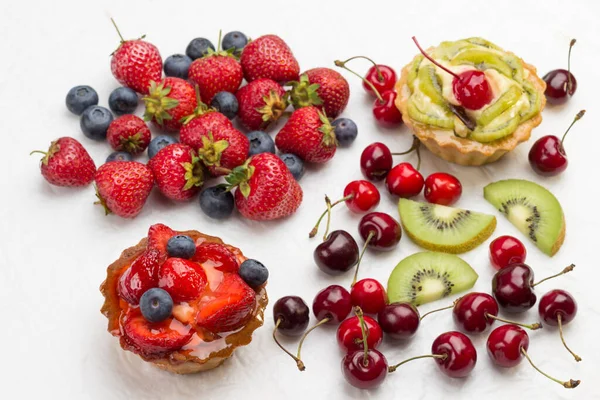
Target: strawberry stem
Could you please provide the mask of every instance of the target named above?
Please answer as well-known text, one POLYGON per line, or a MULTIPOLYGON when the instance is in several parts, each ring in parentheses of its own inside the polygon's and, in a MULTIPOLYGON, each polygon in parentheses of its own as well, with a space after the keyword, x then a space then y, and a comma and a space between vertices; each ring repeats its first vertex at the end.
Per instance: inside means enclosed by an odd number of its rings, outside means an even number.
POLYGON ((446 72, 450 74, 456 78, 458 78, 458 75, 453 72, 436 61, 423 50, 419 44, 415 36, 413 36, 412 39, 418 48, 425 58, 426 58, 434 64, 446 72))
POLYGON ((124 43, 125 41, 125 40, 122 35, 116 23, 112 17, 110 19, 117 32, 119 37, 120 37, 121 43, 124 43))
POLYGON ((385 102, 384 101, 379 92, 372 83, 356 72, 348 68, 345 64, 346 63, 339 60, 335 60, 334 63, 336 66, 344 69, 357 76, 371 88, 375 94, 379 102, 383 104, 385 102))

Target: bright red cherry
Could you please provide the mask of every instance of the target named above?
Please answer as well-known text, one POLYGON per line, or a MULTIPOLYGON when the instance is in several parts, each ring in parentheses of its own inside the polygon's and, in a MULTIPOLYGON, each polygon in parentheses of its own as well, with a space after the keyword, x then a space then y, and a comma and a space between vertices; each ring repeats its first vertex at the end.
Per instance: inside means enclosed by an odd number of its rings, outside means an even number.
POLYGON ((424 197, 428 202, 448 206, 454 204, 460 197, 462 193, 462 186, 460 182, 457 178, 450 174, 440 172, 429 175, 425 181, 424 197))
POLYGON ((358 281, 353 285, 350 293, 352 305, 360 307, 365 313, 372 314, 377 314, 387 305, 387 294, 382 284, 375 279, 367 278, 358 281))
POLYGON ((400 224, 393 218, 387 214, 379 212, 373 212, 364 216, 359 223, 359 232, 368 247, 378 250, 391 250, 397 245, 401 238, 402 233, 400 224))
POLYGON ((487 348, 488 354, 494 363, 500 367, 509 368, 513 367, 519 364, 524 356, 537 371, 566 388, 574 388, 578 386, 580 382, 579 380, 570 380, 566 382, 561 381, 550 376, 543 372, 533 364, 527 353, 529 342, 529 338, 525 330, 515 325, 510 324, 503 325, 493 330, 487 340, 487 348))
POLYGON ((567 345, 563 335, 562 326, 567 324, 573 320, 577 313, 577 303, 572 295, 565 290, 555 289, 545 294, 540 300, 538 308, 539 314, 542 319, 547 325, 554 326, 558 326, 561 340, 566 349, 572 354, 576 361, 581 361, 581 357, 574 353, 567 345))
MULTIPOLYGON (((362 328, 359 316, 353 316, 343 321, 339 326, 337 332, 337 341, 341 350, 345 352, 351 352, 364 349, 362 342, 362 328)), ((373 349, 377 348, 381 343, 383 339, 383 332, 376 320, 368 316, 363 316, 365 326, 367 334, 367 342, 368 348, 373 349)))
POLYGON ((402 116, 395 103, 398 94, 393 90, 387 90, 389 91, 382 92, 378 98, 373 102, 373 114, 377 122, 382 126, 386 128, 394 128, 402 124, 402 116))
POLYGON ((393 303, 385 306, 378 314, 377 319, 380 325, 381 329, 385 332, 386 336, 399 340, 404 340, 413 337, 417 330, 420 324, 420 316, 416 307, 409 303, 393 303))
POLYGON ((525 263, 527 252, 525 247, 521 241, 514 237, 506 235, 507 236, 500 236, 491 242, 489 248, 489 256, 491 264, 497 271, 512 264, 519 263, 525 263))
POLYGON ((342 369, 344 377, 348 383, 357 388, 364 389, 372 389, 381 385, 387 375, 388 369, 388 364, 384 355, 376 349, 369 349, 366 354, 361 350, 349 353, 342 359, 342 369))
POLYGON ((402 198, 408 198, 413 197, 419 194, 423 188, 424 183, 424 179, 420 172, 407 162, 402 162, 391 169, 386 178, 386 186, 390 194, 398 196, 402 198))
MULTIPOLYGON (((397 77, 396 73, 393 68, 386 65, 376 64, 369 68, 365 76, 365 79, 372 84, 379 93, 385 92, 385 91, 393 89, 397 81, 397 77)), ((363 88, 369 93, 375 96, 375 92, 373 90, 371 86, 363 82, 363 88)))
POLYGON ((555 105, 560 105, 565 103, 572 96, 573 96, 577 88, 577 82, 574 76, 570 71, 570 60, 572 47, 577 42, 573 38, 570 43, 568 55, 568 70, 560 69, 552 70, 545 75, 543 79, 546 83, 545 95, 548 103, 555 105))
POLYGON ((388 367, 389 372, 394 372, 400 365, 416 359, 425 358, 433 358, 442 372, 448 376, 454 378, 463 378, 469 375, 476 365, 477 359, 477 352, 471 340, 465 335, 459 332, 451 331, 442 334, 435 339, 432 346, 432 354, 415 357, 406 360, 398 364, 388 367))
POLYGON ((478 70, 470 70, 457 74, 437 62, 422 49, 415 37, 411 37, 420 51, 425 57, 435 65, 453 76, 453 93, 459 103, 467 109, 476 110, 480 109, 491 102, 493 98, 493 93, 484 73, 478 70))
POLYGON ((537 140, 533 145, 529 153, 529 162, 533 170, 538 174, 544 176, 554 176, 563 172, 568 167, 568 159, 563 144, 567 134, 575 122, 582 118, 586 111, 582 109, 576 116, 561 139, 553 135, 547 135, 537 140))
POLYGON ((392 168, 393 163, 392 154, 389 148, 384 144, 379 142, 375 142, 366 147, 362 152, 360 162, 361 170, 366 179, 373 181, 380 181, 384 179, 392 168))

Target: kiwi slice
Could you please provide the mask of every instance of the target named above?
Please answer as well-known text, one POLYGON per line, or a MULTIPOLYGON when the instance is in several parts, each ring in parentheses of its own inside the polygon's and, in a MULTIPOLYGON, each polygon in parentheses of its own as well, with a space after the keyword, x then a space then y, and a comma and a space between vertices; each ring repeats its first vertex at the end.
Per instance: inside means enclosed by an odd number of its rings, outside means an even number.
POLYGON ((478 37, 471 37, 464 40, 470 43, 474 44, 478 46, 485 47, 490 49, 502 51, 502 49, 496 45, 482 38, 478 37))
POLYGON ((418 55, 414 60, 408 73, 407 83, 412 93, 414 90, 414 82, 418 75, 420 65, 424 58, 424 56, 422 55, 418 55))
POLYGON ((419 84, 419 90, 425 95, 430 98, 432 102, 443 107, 446 107, 447 103, 443 96, 442 91, 442 85, 438 76, 437 77, 436 68, 432 65, 427 65, 420 68, 418 72, 419 84))
POLYGON ((565 239, 566 227, 564 215, 561 205, 553 194, 543 187, 535 183, 525 180, 511 179, 491 183, 484 188, 484 198, 508 218, 510 222, 533 241, 539 249, 548 255, 553 256, 559 250, 565 239))
POLYGON ((527 110, 521 112, 521 120, 525 121, 531 118, 538 113, 541 107, 542 100, 541 96, 543 95, 527 82, 523 82, 523 87, 527 94, 529 98, 530 106, 527 110))
POLYGON ((439 59, 447 61, 451 60, 454 57, 461 51, 465 50, 469 48, 475 48, 476 46, 472 43, 465 40, 460 40, 456 41, 445 41, 441 43, 435 48, 431 51, 430 55, 435 59, 439 59))
POLYGON ((436 252, 420 252, 403 259, 393 270, 388 280, 387 291, 389 302, 409 302, 417 306, 440 299, 449 295, 467 290, 473 287, 478 278, 477 274, 470 265, 456 255, 436 252))
POLYGON ((406 233, 417 245, 429 250, 458 254, 468 251, 476 247, 488 239, 495 229, 496 225, 496 218, 491 215, 429 203, 418 202, 406 199, 399 199, 399 214, 406 233))
POLYGON ((407 104, 407 110, 410 117, 414 120, 423 124, 438 127, 442 129, 454 129, 454 121, 452 115, 438 106, 430 102, 426 107, 422 102, 426 101, 421 99, 417 96, 418 92, 410 97, 407 104))
POLYGON ((495 119, 485 127, 478 127, 470 134, 470 139, 483 143, 488 143, 505 137, 513 133, 517 128, 521 120, 519 115, 513 115, 513 111, 509 109, 495 119))
POLYGON ((514 77, 513 68, 500 57, 499 55, 484 49, 468 49, 458 54, 452 59, 451 64, 456 65, 461 65, 465 64, 472 65, 481 70, 485 70, 491 68, 496 70, 508 77, 512 78, 514 77))
POLYGON ((482 126, 486 126, 502 113, 516 104, 520 99, 524 92, 516 85, 511 85, 509 89, 504 93, 492 104, 485 109, 477 120, 477 123, 482 126))

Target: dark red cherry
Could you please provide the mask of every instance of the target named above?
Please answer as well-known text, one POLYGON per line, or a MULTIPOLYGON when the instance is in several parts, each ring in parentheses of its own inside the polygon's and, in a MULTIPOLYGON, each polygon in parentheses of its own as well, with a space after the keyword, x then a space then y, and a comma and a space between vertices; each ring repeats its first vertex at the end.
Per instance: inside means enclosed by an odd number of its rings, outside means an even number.
POLYGON ((315 263, 324 272, 331 275, 339 275, 349 270, 357 264, 359 257, 359 249, 357 243, 348 232, 341 230, 337 230, 330 233, 325 241, 318 245, 313 254, 315 263))
POLYGON ((367 243, 368 247, 378 250, 391 250, 397 245, 401 238, 402 233, 400 225, 394 218, 387 214, 379 212, 373 212, 364 216, 359 223, 359 232, 361 236, 367 243))
MULTIPOLYGON (((358 316, 353 316, 343 321, 339 326, 337 332, 337 341, 341 350, 345 352, 351 352, 364 349, 363 342, 363 334, 360 319, 358 316)), ((367 337, 367 344, 368 348, 373 349, 377 348, 381 344, 383 337, 383 332, 376 320, 368 316, 363 316, 367 337)))
POLYGON ((581 361, 581 357, 574 353, 567 345, 563 335, 562 326, 567 324, 573 320, 577 313, 577 303, 572 295, 564 290, 556 289, 551 291, 550 291, 541 297, 538 308, 539 314, 542 319, 547 325, 554 326, 558 326, 561 339, 565 348, 572 354, 576 361, 581 361))
POLYGON ((373 114, 377 122, 382 126, 386 128, 394 128, 402 124, 402 116, 395 103, 398 94, 393 90, 389 90, 381 93, 380 98, 376 99, 373 104, 373 114))
POLYGON ((366 354, 361 350, 349 353, 342 359, 342 371, 347 382, 353 386, 362 389, 372 389, 381 385, 387 375, 388 369, 388 364, 384 355, 376 349, 368 349, 366 354))
POLYGON ((380 181, 384 179, 392 168, 393 163, 392 154, 389 148, 384 144, 379 142, 375 142, 366 147, 362 152, 360 162, 361 170, 366 179, 373 181, 380 181))
POLYGON ((386 186, 390 194, 398 196, 402 198, 408 198, 416 196, 422 191, 424 184, 424 179, 420 172, 407 162, 402 162, 391 169, 386 178, 386 186))
POLYGON ((574 95, 577 88, 577 82, 574 76, 570 71, 570 60, 572 47, 577 42, 573 38, 570 43, 568 55, 568 69, 557 69, 549 72, 542 78, 546 83, 545 95, 548 102, 553 105, 560 105, 566 103, 569 98, 574 95))
POLYGON ((512 264, 519 263, 525 263, 527 252, 525 247, 521 241, 514 237, 506 235, 507 236, 500 236, 492 241, 489 246, 489 257, 492 265, 497 271, 512 264))
POLYGON ((362 213, 367 212, 375 208, 380 203, 380 194, 378 189, 371 182, 364 180, 356 180, 349 183, 344 190, 344 197, 346 205, 350 210, 356 213, 362 213))
POLYGON ((305 302, 299 296, 285 296, 276 301, 273 307, 273 316, 277 331, 286 336, 300 336, 306 329, 309 322, 309 309, 305 302))
POLYGON ((366 75, 365 74, 365 79, 372 84, 372 86, 367 84, 363 80, 363 88, 369 93, 375 96, 376 95, 372 88, 373 85, 376 90, 380 93, 393 89, 397 81, 397 76, 395 71, 391 67, 384 65, 380 64, 376 64, 369 68, 366 75))
POLYGON ((382 330, 385 332, 386 336, 399 340, 404 340, 413 337, 419 327, 420 321, 420 316, 418 310, 411 303, 393 303, 385 306, 378 314, 377 319, 382 330))
POLYGON ((375 279, 367 278, 358 281, 352 286, 351 293, 351 299, 352 305, 360 307, 365 313, 372 314, 377 314, 387 305, 387 294, 382 284, 375 279))
POLYGON ((449 206, 455 203, 460 197, 462 193, 462 186, 460 182, 457 178, 450 174, 438 172, 428 176, 424 183, 425 188, 424 191, 424 196, 427 201, 431 203, 449 206))
POLYGON ((316 296, 315 296, 312 307, 313 312, 318 321, 327 321, 324 323, 334 324, 338 324, 346 318, 352 309, 350 293, 344 288, 338 285, 331 285, 320 291, 316 296))

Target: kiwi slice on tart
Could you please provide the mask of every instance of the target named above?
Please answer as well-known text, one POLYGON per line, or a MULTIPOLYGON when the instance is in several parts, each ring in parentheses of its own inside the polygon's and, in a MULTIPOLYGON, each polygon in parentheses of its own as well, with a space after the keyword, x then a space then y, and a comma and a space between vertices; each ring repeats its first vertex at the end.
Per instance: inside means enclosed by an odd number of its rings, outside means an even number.
POLYGON ((407 110, 410 117, 414 120, 420 123, 444 129, 454 129, 454 120, 452 114, 439 105, 436 105, 428 99, 426 100, 422 99, 423 95, 419 92, 415 92, 409 99, 407 103, 407 110), (430 102, 428 105, 422 104, 426 101, 430 102))
POLYGON ((533 241, 540 250, 550 256, 556 254, 564 242, 566 230, 565 220, 563 210, 559 202, 553 194, 543 187, 532 181, 513 179, 494 182, 484 187, 484 198, 508 218, 510 222, 533 241))
POLYGON ((509 89, 505 92, 492 104, 483 111, 477 120, 477 123, 482 126, 488 125, 490 123, 504 112, 514 106, 520 99, 523 94, 523 90, 516 85, 511 85, 509 89))
POLYGON ((414 82, 418 75, 420 65, 424 58, 424 56, 422 55, 418 55, 414 59, 408 74, 407 83, 412 93, 414 90, 414 82))
POLYGON ((418 202, 406 199, 399 199, 399 214, 406 233, 417 245, 429 250, 457 254, 471 250, 478 246, 491 236, 496 226, 496 218, 492 215, 429 203, 418 202))
POLYGON ((543 92, 540 92, 527 82, 523 82, 523 88, 529 98, 530 105, 528 109, 523 111, 520 113, 521 121, 525 121, 529 119, 538 114, 542 104, 542 98, 543 92))
POLYGON ((508 109, 504 113, 497 117, 490 123, 485 126, 479 126, 470 134, 469 138, 482 143, 489 143, 503 138, 514 133, 521 120, 519 116, 513 114, 512 110, 508 109))
POLYGON ((420 252, 403 259, 393 270, 388 280, 387 291, 389 302, 409 302, 416 306, 437 300, 447 296, 467 290, 473 287, 478 278, 477 274, 470 265, 456 255, 436 252, 420 252))
POLYGON ((471 37, 464 40, 475 45, 491 49, 496 50, 502 51, 502 49, 496 45, 480 37, 471 37))
POLYGON ((442 107, 446 107, 447 102, 443 96, 442 91, 442 85, 438 76, 437 77, 436 68, 432 65, 425 65, 419 69, 418 73, 419 83, 419 90, 425 95, 430 98, 432 102, 442 107))
POLYGON ((516 75, 512 67, 502 59, 499 55, 485 49, 468 49, 456 55, 451 61, 451 65, 472 65, 481 70, 485 70, 491 68, 496 70, 508 77, 512 78, 516 75))

